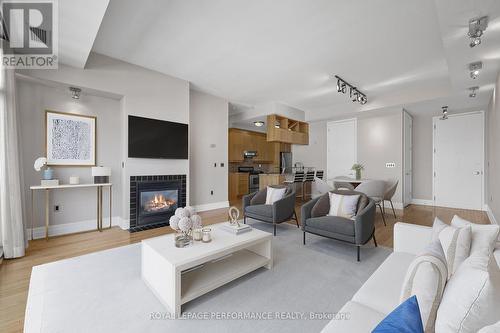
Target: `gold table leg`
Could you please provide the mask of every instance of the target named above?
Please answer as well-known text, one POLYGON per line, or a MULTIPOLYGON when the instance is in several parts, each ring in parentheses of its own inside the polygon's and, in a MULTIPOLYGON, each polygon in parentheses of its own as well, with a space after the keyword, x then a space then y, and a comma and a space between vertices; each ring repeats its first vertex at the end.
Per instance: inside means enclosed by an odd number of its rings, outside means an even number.
POLYGON ((49 221, 49 189, 46 189, 45 192, 46 196, 45 194, 45 237, 48 242, 49 237, 48 233, 49 221))
POLYGON ((110 185, 109 188, 109 228, 113 227, 112 226, 112 185, 110 185))

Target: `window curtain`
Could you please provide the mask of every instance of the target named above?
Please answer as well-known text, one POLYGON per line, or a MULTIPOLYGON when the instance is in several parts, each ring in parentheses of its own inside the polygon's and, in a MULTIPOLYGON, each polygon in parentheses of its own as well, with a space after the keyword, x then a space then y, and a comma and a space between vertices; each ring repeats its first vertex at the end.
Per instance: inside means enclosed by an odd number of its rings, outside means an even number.
POLYGON ((15 74, 13 69, 6 69, 2 67, 0 77, 0 245, 3 249, 4 258, 14 258, 24 256, 25 252, 25 233, 23 221, 23 216, 21 186, 21 176, 16 116, 17 111, 15 101, 15 74))

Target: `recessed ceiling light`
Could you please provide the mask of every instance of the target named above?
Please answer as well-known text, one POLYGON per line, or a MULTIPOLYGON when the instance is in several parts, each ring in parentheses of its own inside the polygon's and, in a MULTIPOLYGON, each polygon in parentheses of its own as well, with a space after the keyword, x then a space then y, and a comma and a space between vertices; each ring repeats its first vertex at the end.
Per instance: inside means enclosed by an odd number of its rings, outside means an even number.
POLYGON ((265 123, 262 121, 255 121, 254 124, 256 127, 260 127, 264 126, 265 123))

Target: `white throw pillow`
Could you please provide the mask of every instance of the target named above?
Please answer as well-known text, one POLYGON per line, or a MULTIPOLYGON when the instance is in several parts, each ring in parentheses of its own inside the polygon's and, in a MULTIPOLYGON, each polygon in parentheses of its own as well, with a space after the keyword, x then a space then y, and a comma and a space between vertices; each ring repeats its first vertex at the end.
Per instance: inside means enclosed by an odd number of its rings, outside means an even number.
POLYGON ((496 244, 499 232, 499 225, 484 225, 473 223, 455 215, 451 221, 451 225, 457 227, 470 226, 472 231, 471 248, 470 255, 476 254, 481 251, 483 256, 489 256, 496 244))
POLYGON ((265 204, 267 205, 271 205, 275 202, 282 199, 284 196, 287 189, 288 188, 275 188, 268 186, 266 196, 266 200, 265 204))
POLYGON ((338 216, 351 219, 356 215, 357 210, 357 206, 359 199, 360 195, 342 195, 330 192, 329 191, 330 207, 329 214, 327 215, 334 216, 338 216))
POLYGON ((500 320, 500 313, 499 309, 500 299, 500 270, 491 252, 488 256, 482 255, 482 250, 472 254, 459 267, 448 283, 444 292, 442 301, 437 313, 436 328, 436 332, 445 333, 475 333, 485 326, 493 324, 500 320))
POLYGON ((469 225, 461 227, 455 227, 446 224, 436 217, 433 226, 433 233, 432 240, 439 240, 443 249, 446 259, 448 271, 448 278, 449 280, 458 267, 466 260, 470 253, 471 239, 472 235, 471 228, 469 225))
POLYGON ((480 333, 499 333, 500 331, 500 321, 496 323, 495 324, 483 327, 482 329, 477 332, 480 333))
POLYGON ((408 269, 403 284, 400 300, 402 303, 414 294, 417 298, 421 315, 424 332, 434 332, 435 321, 437 312, 443 293, 447 279, 447 267, 445 255, 438 239, 428 245, 421 254, 414 259, 408 269))

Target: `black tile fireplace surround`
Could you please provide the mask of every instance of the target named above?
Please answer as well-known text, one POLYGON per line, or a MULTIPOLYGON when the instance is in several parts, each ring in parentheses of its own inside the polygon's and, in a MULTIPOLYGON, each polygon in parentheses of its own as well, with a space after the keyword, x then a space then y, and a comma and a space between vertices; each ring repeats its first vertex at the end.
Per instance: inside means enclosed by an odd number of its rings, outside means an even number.
POLYGON ((174 213, 176 207, 185 207, 186 203, 186 175, 149 175, 145 176, 130 176, 130 226, 129 231, 133 232, 166 226, 169 226, 169 219, 174 213))

